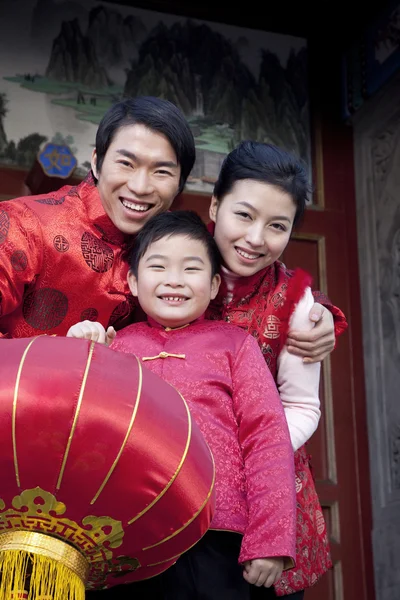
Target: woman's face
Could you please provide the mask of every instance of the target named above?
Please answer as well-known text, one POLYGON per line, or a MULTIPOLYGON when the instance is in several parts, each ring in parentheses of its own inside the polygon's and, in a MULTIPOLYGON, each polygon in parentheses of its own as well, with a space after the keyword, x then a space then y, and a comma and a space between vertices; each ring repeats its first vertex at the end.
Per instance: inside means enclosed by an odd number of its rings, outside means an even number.
POLYGON ((224 266, 236 274, 245 277, 250 276, 270 265, 281 256, 289 241, 296 212, 296 205, 291 195, 277 187, 269 184, 253 180, 239 180, 234 185, 231 191, 221 200, 212 197, 210 209, 210 218, 215 224, 214 236, 222 256, 224 266))

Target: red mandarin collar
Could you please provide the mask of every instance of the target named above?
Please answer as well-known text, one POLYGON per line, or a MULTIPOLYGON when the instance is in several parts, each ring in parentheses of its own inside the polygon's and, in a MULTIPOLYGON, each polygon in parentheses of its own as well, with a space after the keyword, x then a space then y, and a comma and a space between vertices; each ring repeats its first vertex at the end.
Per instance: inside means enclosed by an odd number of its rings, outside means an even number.
POLYGON ((147 318, 148 325, 153 328, 159 329, 168 332, 173 331, 177 331, 182 330, 190 326, 190 325, 194 325, 203 322, 205 319, 205 312, 204 314, 200 316, 200 317, 189 323, 175 328, 165 327, 149 316, 147 318))
MULTIPOLYGON (((274 281, 275 277, 267 277, 270 272, 275 273, 275 268, 273 264, 248 277, 240 277, 234 281, 234 288, 230 291, 233 295, 231 300, 235 303, 248 297, 249 298, 258 292, 260 285, 269 281, 274 281)), ((217 297, 212 303, 214 305, 219 305, 224 303, 224 301, 228 294, 228 288, 222 271, 221 274, 222 282, 217 297)))
POLYGON ((101 202, 98 190, 96 186, 91 172, 89 172, 83 181, 77 187, 77 191, 80 198, 86 208, 89 220, 97 231, 102 239, 120 247, 129 246, 133 241, 133 236, 127 235, 117 229, 111 220, 105 212, 101 202))

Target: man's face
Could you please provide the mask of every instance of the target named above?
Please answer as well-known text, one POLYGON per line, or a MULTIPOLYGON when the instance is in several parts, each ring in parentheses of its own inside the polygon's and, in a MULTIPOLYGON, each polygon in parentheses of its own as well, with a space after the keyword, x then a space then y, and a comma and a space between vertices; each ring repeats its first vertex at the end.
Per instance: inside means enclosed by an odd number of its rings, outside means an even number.
POLYGON ((92 169, 98 180, 97 186, 102 204, 106 213, 117 228, 125 234, 136 234, 150 217, 169 209, 179 189, 181 169, 174 151, 166 137, 140 124, 135 124, 122 127, 116 133, 106 153, 100 173, 97 169, 97 158, 95 149, 92 158, 92 169))

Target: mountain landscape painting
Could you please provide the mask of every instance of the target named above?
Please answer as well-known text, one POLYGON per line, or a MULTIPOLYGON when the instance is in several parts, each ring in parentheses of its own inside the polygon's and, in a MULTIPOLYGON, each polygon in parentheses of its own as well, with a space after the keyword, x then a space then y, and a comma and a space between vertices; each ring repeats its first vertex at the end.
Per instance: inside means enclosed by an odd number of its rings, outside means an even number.
POLYGON ((168 99, 181 108, 189 122, 196 141, 197 160, 186 189, 210 193, 224 157, 240 140, 249 139, 271 142, 293 151, 310 164, 310 136, 306 41, 300 38, 190 19, 184 17, 90 0, 15 0, 0 6, 0 163, 29 168, 41 146, 50 141, 68 144, 78 160, 78 173, 84 174, 88 168, 98 124, 107 109, 115 102, 127 96, 152 95, 168 99))

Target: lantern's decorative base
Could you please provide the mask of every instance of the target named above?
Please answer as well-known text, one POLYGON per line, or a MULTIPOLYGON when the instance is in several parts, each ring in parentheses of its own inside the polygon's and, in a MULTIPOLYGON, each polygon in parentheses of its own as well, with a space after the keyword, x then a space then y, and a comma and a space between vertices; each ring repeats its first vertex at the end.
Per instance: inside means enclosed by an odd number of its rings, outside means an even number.
POLYGON ((60 540, 41 533, 26 531, 13 531, 0 534, 0 600, 6 600, 23 597, 23 590, 28 590, 27 596, 28 600, 46 600, 50 598, 54 600, 85 600, 85 585, 89 571, 89 564, 85 557, 75 548, 60 540))

